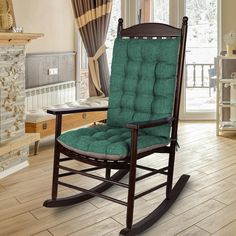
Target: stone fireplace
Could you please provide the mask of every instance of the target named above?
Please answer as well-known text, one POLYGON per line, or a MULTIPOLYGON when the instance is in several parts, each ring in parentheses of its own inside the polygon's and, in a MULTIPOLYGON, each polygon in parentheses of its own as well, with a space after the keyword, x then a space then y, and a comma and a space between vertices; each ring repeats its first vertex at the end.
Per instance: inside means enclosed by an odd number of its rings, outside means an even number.
POLYGON ((33 139, 25 135, 25 45, 34 39, 44 36, 41 34, 17 33, 0 33, 0 178, 5 176, 27 165, 29 144, 33 139))

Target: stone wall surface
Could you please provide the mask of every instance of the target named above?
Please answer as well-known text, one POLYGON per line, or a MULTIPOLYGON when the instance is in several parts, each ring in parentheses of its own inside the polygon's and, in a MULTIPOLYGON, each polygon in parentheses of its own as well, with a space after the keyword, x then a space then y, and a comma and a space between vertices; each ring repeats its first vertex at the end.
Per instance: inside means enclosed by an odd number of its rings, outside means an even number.
MULTIPOLYGON (((25 133, 25 46, 17 45, 12 46, 8 45, 8 46, 1 45, 0 48, 0 147, 2 151, 9 145, 9 141, 16 139, 20 139, 25 133)), ((0 156, 0 172, 4 171, 21 163, 27 161, 28 156, 29 146, 27 145, 20 148, 16 148, 0 156)))
POLYGON ((24 146, 26 147, 23 147, 7 153, 1 156, 0 157, 0 172, 6 170, 19 164, 27 160, 28 159, 29 151, 29 146, 24 146))
POLYGON ((5 143, 13 139, 24 135, 25 131, 24 125, 25 119, 25 46, 1 46, 0 49, 0 145, 5 143))

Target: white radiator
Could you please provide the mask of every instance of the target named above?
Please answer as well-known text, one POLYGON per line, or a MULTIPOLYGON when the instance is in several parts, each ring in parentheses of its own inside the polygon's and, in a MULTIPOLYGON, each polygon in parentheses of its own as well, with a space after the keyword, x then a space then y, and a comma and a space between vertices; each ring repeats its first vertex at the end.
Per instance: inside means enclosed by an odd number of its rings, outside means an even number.
POLYGON ((66 82, 49 85, 37 87, 35 88, 26 89, 26 96, 25 103, 26 111, 29 111, 41 109, 49 106, 63 104, 69 102, 74 102, 76 98, 76 94, 75 83, 74 81, 68 81, 70 82, 66 82))

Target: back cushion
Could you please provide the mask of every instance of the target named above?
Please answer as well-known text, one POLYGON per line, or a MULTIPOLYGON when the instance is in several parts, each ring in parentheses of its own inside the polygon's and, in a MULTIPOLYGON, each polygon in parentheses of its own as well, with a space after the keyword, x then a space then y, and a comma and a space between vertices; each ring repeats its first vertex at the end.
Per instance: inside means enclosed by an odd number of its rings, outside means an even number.
MULTIPOLYGON (((111 75, 110 95, 109 100, 108 121, 108 125, 112 126, 125 127, 127 123, 134 121, 141 121, 154 120, 171 116, 172 115, 174 96, 176 81, 176 75, 179 47, 180 42, 179 38, 171 39, 127 39, 117 38, 114 45, 111 75)), ((159 127, 146 129, 147 133, 157 136, 169 137, 170 133, 170 125, 165 125, 159 127)))

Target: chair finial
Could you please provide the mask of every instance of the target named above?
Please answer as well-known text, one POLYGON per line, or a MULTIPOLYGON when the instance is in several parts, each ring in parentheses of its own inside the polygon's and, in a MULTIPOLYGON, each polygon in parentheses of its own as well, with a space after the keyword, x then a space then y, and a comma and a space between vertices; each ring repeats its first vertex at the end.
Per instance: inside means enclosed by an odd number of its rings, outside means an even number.
POLYGON ((118 37, 122 36, 121 35, 121 31, 123 30, 123 19, 121 18, 119 18, 118 23, 117 36, 118 37))
POLYGON ((185 16, 183 18, 183 25, 187 25, 188 23, 188 18, 189 17, 185 16))

